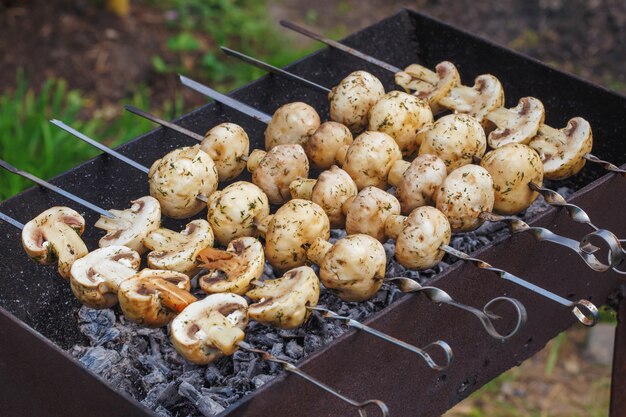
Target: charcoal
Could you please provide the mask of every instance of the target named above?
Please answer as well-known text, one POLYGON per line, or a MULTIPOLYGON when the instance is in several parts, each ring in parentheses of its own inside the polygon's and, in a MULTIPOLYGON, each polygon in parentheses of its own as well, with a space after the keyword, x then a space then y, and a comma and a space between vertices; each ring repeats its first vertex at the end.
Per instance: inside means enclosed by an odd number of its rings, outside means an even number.
POLYGON ((121 358, 118 352, 106 349, 100 346, 97 346, 92 348, 87 349, 85 353, 80 360, 86 367, 101 376, 105 377, 106 372, 114 368, 115 364, 119 362, 121 358))
POLYGON ((266 383, 274 378, 275 377, 271 375, 267 375, 263 374, 264 375, 258 375, 252 379, 252 382, 256 389, 262 386, 266 383))
POLYGON ((154 410, 157 415, 161 417, 172 417, 172 415, 168 410, 161 406, 159 406, 154 410))
POLYGON ((179 394, 192 402, 203 416, 213 416, 218 414, 224 410, 225 408, 209 397, 203 395, 193 386, 184 380, 179 387, 179 394))
POLYGON ((222 375, 218 368, 213 364, 209 364, 206 368, 205 373, 205 380, 206 380, 208 384, 212 385, 218 383, 222 380, 222 375))
POLYGON ((120 331, 117 329, 112 327, 116 320, 114 312, 111 309, 97 310, 92 309, 82 306, 77 314, 81 332, 90 339, 92 345, 101 345, 118 338, 120 331))
POLYGON ((285 350, 286 355, 287 355, 293 359, 300 359, 303 355, 303 351, 304 353, 303 347, 298 344, 296 340, 292 339, 287 344, 285 350))

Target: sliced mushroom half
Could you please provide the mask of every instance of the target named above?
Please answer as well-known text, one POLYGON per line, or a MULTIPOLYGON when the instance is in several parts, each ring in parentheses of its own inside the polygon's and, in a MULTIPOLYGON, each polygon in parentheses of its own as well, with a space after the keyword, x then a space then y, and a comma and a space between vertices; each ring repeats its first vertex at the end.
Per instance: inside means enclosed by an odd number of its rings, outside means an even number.
POLYGON ((243 297, 235 294, 225 293, 210 295, 200 301, 195 302, 186 307, 171 323, 171 341, 178 353, 187 360, 193 363, 203 365, 214 361, 225 355, 232 355, 237 349, 239 344, 245 337, 244 331, 248 321, 247 302, 243 297))
POLYGON ((493 110, 484 117, 494 124, 497 128, 489 133, 488 140, 490 146, 494 149, 511 143, 528 144, 532 138, 536 136, 538 130, 544 121, 545 115, 544 107, 541 101, 533 97, 525 97, 520 99, 516 107, 509 109, 502 107, 493 110))
POLYGON ((246 159, 249 153, 249 139, 247 134, 241 126, 231 123, 222 123, 210 129, 206 134, 199 148, 208 154, 214 162, 218 175, 219 181, 223 182, 231 180, 239 176, 246 166, 246 159))
POLYGON ((492 111, 504 105, 504 91, 500 82, 495 76, 488 74, 477 76, 473 87, 458 85, 451 89, 450 93, 439 101, 439 104, 458 113, 464 113, 472 116, 482 123, 486 115, 492 111))
POLYGON ((450 94, 451 89, 460 83, 460 77, 457 69, 451 62, 443 61, 437 65, 434 72, 427 68, 417 64, 413 64, 409 66, 403 71, 396 73, 395 78, 396 84, 410 91, 419 98, 426 100, 432 109, 433 114, 438 114, 443 110, 439 103, 440 100, 450 94))
POLYGON ((58 262, 58 272, 65 280, 70 278, 70 269, 73 263, 87 254, 88 250, 81 237, 84 230, 85 220, 79 213, 67 207, 53 207, 40 214, 25 225, 22 231, 22 244, 28 256, 39 264, 46 265, 58 262))

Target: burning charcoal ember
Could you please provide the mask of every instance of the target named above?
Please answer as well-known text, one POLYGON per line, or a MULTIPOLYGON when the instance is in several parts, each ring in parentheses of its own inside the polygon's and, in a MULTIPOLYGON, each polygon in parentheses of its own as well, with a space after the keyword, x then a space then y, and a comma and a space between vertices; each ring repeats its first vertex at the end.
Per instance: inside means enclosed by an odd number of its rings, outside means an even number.
POLYGON ((208 396, 204 396, 190 384, 187 382, 182 382, 179 387, 179 394, 188 399, 196 406, 198 411, 204 416, 213 416, 218 414, 224 410, 224 407, 219 404, 208 396))

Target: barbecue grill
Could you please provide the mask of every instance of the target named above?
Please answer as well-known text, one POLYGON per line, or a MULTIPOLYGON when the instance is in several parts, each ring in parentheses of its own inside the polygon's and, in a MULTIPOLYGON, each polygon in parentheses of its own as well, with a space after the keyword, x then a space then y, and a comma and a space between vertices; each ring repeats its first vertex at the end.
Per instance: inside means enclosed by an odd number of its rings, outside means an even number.
MULTIPOLYGON (((438 416, 501 373, 536 353, 552 338, 575 322, 575 318, 566 310, 468 263, 456 262, 429 282, 455 295, 462 302, 480 306, 498 294, 518 298, 528 309, 528 325, 505 343, 485 336, 475 318, 428 302, 416 296, 405 296, 364 322, 419 347, 435 339, 446 340, 454 350, 454 364, 444 372, 435 372, 407 352, 361 333, 347 332, 309 356, 298 365, 305 371, 353 398, 377 398, 389 404, 392 415, 438 416)), ((87 343, 76 320, 81 305, 73 296, 67 283, 59 279, 54 268, 43 268, 25 257, 16 229, 0 221, 0 238, 4 260, 0 265, 0 383, 3 393, 0 403, 4 415, 95 416, 127 415, 154 416, 152 411, 94 374, 66 352, 73 346, 87 343)), ((592 123, 595 138, 594 155, 624 164, 626 127, 620 110, 626 109, 626 98, 417 13, 405 10, 345 39, 346 44, 401 67, 417 62, 430 67, 443 60, 455 61, 464 81, 489 71, 501 80, 507 95, 506 106, 514 106, 519 97, 533 95, 544 102, 548 111, 545 123, 562 127, 572 115, 580 115, 592 123)), ((535 242, 531 235, 516 235, 491 243, 476 255, 571 300, 585 298, 599 305, 608 304, 618 309, 618 318, 626 320, 626 303, 621 302, 625 291, 616 272, 591 272, 575 254, 563 248, 535 242)), ((283 373, 223 411, 223 416, 310 415, 345 415, 356 411, 296 377, 283 373)), ((103 207, 125 207, 131 199, 148 194, 147 181, 130 167, 107 156, 96 157, 50 181, 103 207)), ((622 213, 626 203, 626 181, 589 163, 582 172, 564 183, 576 191, 570 201, 584 208, 599 226, 626 234, 626 218, 622 213)), ((329 115, 325 97, 295 83, 269 75, 232 93, 233 97, 270 114, 283 103, 299 100, 313 105, 324 119, 329 115)), ((334 50, 325 49, 291 65, 289 70, 324 85, 335 85, 350 71, 363 68, 377 76, 389 90, 394 86, 393 75, 377 67, 334 50)), ((198 133, 222 121, 233 121, 244 127, 250 136, 252 148, 262 148, 264 125, 219 104, 210 104, 181 117, 176 123, 198 133)), ((119 148, 119 152, 147 166, 170 150, 195 144, 194 140, 172 131, 157 129, 119 148)), ((0 210, 24 222, 51 206, 69 204, 65 199, 42 189, 30 189, 0 204, 0 210)), ((626 415, 626 404, 616 388, 626 381, 626 331, 620 323, 616 340, 611 416, 626 415)), ((588 229, 552 208, 528 222, 577 239, 588 233, 588 229)), ((88 227, 83 237, 88 246, 97 247, 98 231, 88 227)), ((163 225, 180 231, 186 222, 166 219, 163 225)), ((97 220, 97 214, 80 209, 90 226, 97 220)))

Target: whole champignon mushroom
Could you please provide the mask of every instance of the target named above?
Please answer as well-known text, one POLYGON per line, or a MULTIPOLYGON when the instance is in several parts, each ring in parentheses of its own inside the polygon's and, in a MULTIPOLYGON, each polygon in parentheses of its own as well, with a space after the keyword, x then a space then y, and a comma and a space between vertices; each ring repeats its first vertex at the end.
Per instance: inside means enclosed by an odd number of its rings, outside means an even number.
POLYGON ((215 164, 209 155, 201 149, 199 145, 191 147, 184 147, 176 149, 154 162, 149 171, 150 194, 159 201, 164 215, 177 219, 188 218, 198 213, 205 207, 205 203, 198 199, 199 196, 209 197, 217 188, 218 176, 215 164))
POLYGON ((488 74, 484 74, 477 77, 473 87, 458 85, 451 89, 450 93, 438 102, 444 107, 459 113, 469 114, 482 123, 486 115, 492 111, 504 105, 504 91, 500 82, 495 76, 488 74))
POLYGON ((212 128, 206 133, 204 138, 200 145, 200 149, 209 155, 214 162, 218 175, 219 181, 223 182, 231 180, 237 177, 242 173, 246 166, 246 159, 249 153, 249 139, 247 134, 241 126, 231 123, 222 123, 212 128))
POLYGON ((355 71, 342 80, 339 84, 332 89, 328 96, 330 105, 330 119, 346 126, 353 132, 360 132, 364 130, 368 123, 368 115, 371 108, 385 93, 382 83, 373 75, 364 71, 355 71))
POLYGON ((397 199, 400 204, 402 214, 407 215, 417 207, 434 204, 435 199, 435 195, 445 179, 447 174, 447 169, 445 164, 438 156, 427 154, 422 154, 413 160, 408 167, 397 174, 393 171, 391 171, 388 179, 391 185, 396 186, 396 195, 397 199))
POLYGON ((386 133, 394 139, 400 148, 402 155, 406 157, 414 155, 422 141, 423 132, 429 129, 433 123, 433 115, 431 109, 426 102, 412 95, 398 91, 393 91, 388 93, 375 103, 370 111, 368 130, 386 133))
POLYGON ((437 65, 434 72, 427 68, 417 64, 411 64, 405 70, 395 74, 395 82, 407 90, 413 91, 415 96, 427 101, 431 108, 433 114, 437 114, 444 110, 439 104, 440 100, 450 94, 451 89, 460 84, 460 76, 455 66, 451 62, 443 61, 437 65))
POLYGON ((173 271, 144 269, 137 274, 121 283, 119 287, 118 296, 121 309, 127 319, 133 322, 149 327, 161 327, 166 325, 179 313, 190 304, 196 301, 195 297, 189 293, 190 285, 190 280, 187 275, 173 271))
POLYGON ((492 212, 494 203, 494 196, 493 181, 488 171, 479 166, 471 164, 456 169, 447 176, 437 194, 436 201, 436 207, 445 214, 449 221, 453 232, 464 232, 473 230, 483 223, 479 216, 483 212, 492 212))
POLYGON ((358 136, 350 146, 342 149, 338 154, 337 160, 340 166, 352 177, 358 188, 360 190, 368 186, 374 186, 383 189, 387 189, 387 176, 394 163, 402 159, 402 154, 396 142, 387 134, 380 132, 370 132, 368 131, 358 136))
POLYGON ((129 209, 123 210, 112 209, 108 211, 116 217, 110 218, 101 216, 95 224, 95 227, 108 231, 107 234, 100 239, 99 244, 100 247, 114 246, 126 246, 140 253, 144 253, 146 249, 143 242, 150 233, 160 227, 161 219, 161 207, 157 199, 150 196, 145 196, 131 202, 132 206, 129 209))
POLYGON ((195 302, 186 307, 171 323, 171 342, 178 353, 187 360, 198 365, 203 365, 214 361, 225 355, 232 355, 237 349, 239 344, 245 337, 244 331, 248 321, 247 302, 243 297, 236 294, 225 293, 210 295, 200 301, 195 302))
POLYGON ((353 141, 353 136, 349 129, 345 126, 337 122, 329 121, 321 124, 319 128, 313 133, 303 146, 312 166, 319 169, 327 169, 336 163, 336 156, 338 152, 342 147, 351 145, 353 141))
POLYGON ((482 157, 485 152, 487 144, 484 130, 479 122, 474 118, 466 114, 450 114, 442 117, 435 122, 433 127, 425 133, 419 152, 420 155, 430 154, 435 155, 441 159, 446 165, 448 173, 459 167, 473 162, 473 157, 482 157))
POLYGON ((268 216, 270 211, 268 198, 261 188, 249 182, 239 181, 213 193, 208 199, 208 220, 215 235, 216 240, 222 245, 226 245, 234 239, 245 236, 257 237, 258 233, 255 223, 268 216))
POLYGON ((481 161, 481 166, 489 172, 493 180, 494 186, 494 204, 493 211, 500 214, 509 215, 518 213, 529 207, 539 194, 529 187, 529 182, 541 187, 543 178, 543 165, 539 156, 532 148, 522 144, 509 144, 488 152, 481 161))
POLYGON ((39 264, 46 265, 58 262, 58 272, 63 278, 70 279, 70 269, 73 263, 87 254, 88 250, 81 238, 85 225, 85 220, 79 213, 67 207, 53 207, 44 211, 25 225, 22 231, 22 244, 28 256, 39 264))
POLYGON ((319 237, 328 241, 330 234, 330 225, 328 217, 320 206, 310 201, 295 198, 279 208, 274 215, 269 216, 259 225, 259 229, 265 238, 266 244, 265 253, 268 260, 273 267, 281 271, 285 271, 306 264, 306 252, 311 243, 319 237))
POLYGON ((309 166, 307 157, 302 146, 295 144, 288 144, 284 145, 278 145, 266 152, 261 150, 253 150, 248 161, 248 169, 252 174, 252 182, 264 191, 268 198, 270 204, 282 204, 290 199, 289 184, 298 178, 307 178, 309 173, 309 166))
POLYGON ((565 128, 558 130, 544 124, 539 129, 537 136, 530 141, 529 146, 538 152, 543 164, 544 175, 546 179, 555 180, 559 180, 567 178, 579 172, 584 166, 586 161, 584 156, 591 151, 593 144, 592 130, 590 124, 584 119, 580 117, 575 117, 570 120, 565 128))
POLYGON ((343 208, 346 215, 346 222, 345 229, 348 234, 355 234, 362 233, 373 237, 382 242, 386 240, 385 231, 385 222, 389 216, 400 214, 401 209, 400 204, 394 196, 380 189, 373 187, 366 187, 358 193, 356 197, 346 202, 343 208))
POLYGON ((278 145, 287 144, 294 144, 303 145, 309 138, 320 126, 320 118, 314 107, 302 102, 293 102, 281 106, 273 115, 265 131, 265 149, 269 150, 278 145))
POLYGON ((208 269, 207 273, 199 278, 198 282, 202 290, 210 294, 228 292, 243 295, 250 289, 252 281, 260 278, 263 274, 265 258, 263 247, 257 239, 250 237, 240 237, 230 242, 226 251, 211 248, 207 248, 200 252, 198 258, 201 262, 201 267, 208 269))
POLYGON ((334 245, 322 239, 316 239, 308 251, 309 258, 320 267, 320 279, 326 288, 330 290, 343 300, 358 302, 370 299, 382 286, 386 265, 386 255, 383 245, 377 240, 370 236, 362 234, 354 234, 338 240, 334 245))
POLYGON ((309 319, 311 312, 307 307, 316 306, 319 298, 320 286, 318 277, 310 267, 303 266, 288 271, 280 278, 263 281, 259 286, 247 292, 246 296, 253 301, 248 310, 250 318, 263 324, 283 329, 292 329, 302 325, 309 319))
POLYGON ((160 228, 150 233, 144 241, 145 246, 151 250, 147 257, 148 266, 153 269, 168 270, 189 274, 197 269, 196 258, 199 252, 204 248, 213 246, 214 240, 213 232, 209 224, 206 220, 195 220, 188 223, 185 228, 180 233, 164 228, 160 228))
POLYGON ((417 208, 410 213, 408 217, 402 216, 391 216, 386 222, 386 232, 388 236, 396 240, 395 257, 400 264, 407 268, 421 270, 431 268, 440 262, 445 254, 441 247, 449 244, 451 237, 451 229, 449 221, 443 213, 434 207, 424 206, 417 208))
POLYGON ((78 300, 87 307, 98 309, 110 308, 118 303, 118 292, 120 284, 125 280, 135 275, 140 266, 141 258, 137 252, 125 246, 110 246, 98 249, 75 261, 71 268, 70 286, 72 291, 78 300))
POLYGON ((488 113, 484 118, 494 124, 497 128, 489 133, 488 140, 490 146, 494 149, 512 143, 528 144, 532 138, 536 136, 539 128, 544 122, 545 114, 544 107, 541 101, 533 97, 525 97, 520 99, 516 107, 509 109, 502 107, 497 108, 488 113))

